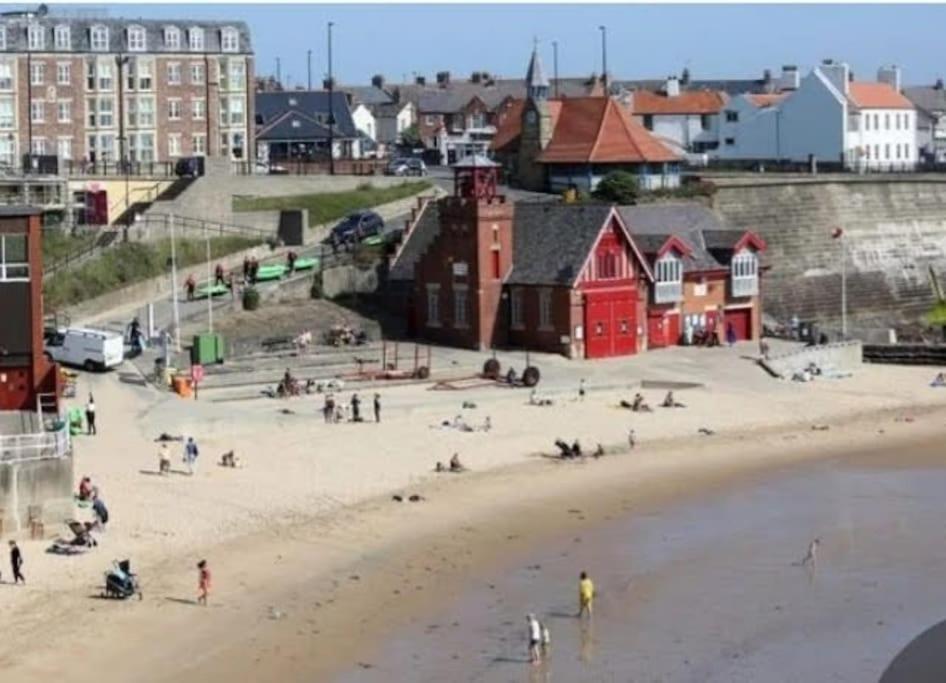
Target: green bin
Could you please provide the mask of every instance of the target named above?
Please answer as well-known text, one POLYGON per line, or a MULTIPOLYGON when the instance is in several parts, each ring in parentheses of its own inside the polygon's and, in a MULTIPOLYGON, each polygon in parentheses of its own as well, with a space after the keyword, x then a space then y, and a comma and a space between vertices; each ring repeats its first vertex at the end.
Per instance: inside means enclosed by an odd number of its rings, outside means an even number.
POLYGON ((215 334, 205 334, 194 335, 191 353, 191 360, 192 364, 206 365, 216 363, 216 345, 215 334))

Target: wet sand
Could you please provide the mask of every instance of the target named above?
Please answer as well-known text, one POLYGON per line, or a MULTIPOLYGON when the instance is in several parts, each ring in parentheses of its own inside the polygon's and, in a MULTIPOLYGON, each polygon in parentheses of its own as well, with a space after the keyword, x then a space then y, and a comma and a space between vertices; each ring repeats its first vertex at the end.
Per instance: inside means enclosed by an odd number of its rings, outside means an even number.
MULTIPOLYGON (((338 683, 385 681, 816 681, 876 681, 895 655, 914 637, 946 616, 946 586, 939 568, 946 566, 946 498, 946 455, 939 440, 786 467, 773 473, 759 473, 680 503, 647 504, 591 529, 554 539, 533 552, 516 554, 435 609, 413 616, 407 624, 388 635, 379 648, 365 648, 362 663, 334 680, 338 683), (531 610, 551 629, 552 647, 547 662, 537 668, 527 664, 524 615, 531 610), (575 619, 578 572, 584 568, 595 578, 598 594, 592 621, 575 619), (816 535, 823 540, 815 572, 795 565, 816 535)), ((569 513, 577 519, 585 514, 578 503, 569 513)))

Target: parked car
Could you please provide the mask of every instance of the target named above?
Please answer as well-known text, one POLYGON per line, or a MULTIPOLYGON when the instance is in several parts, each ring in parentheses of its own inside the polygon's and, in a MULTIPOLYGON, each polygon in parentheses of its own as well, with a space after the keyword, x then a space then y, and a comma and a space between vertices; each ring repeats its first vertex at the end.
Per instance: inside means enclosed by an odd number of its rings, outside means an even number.
POLYGON ((175 174, 179 177, 196 177, 204 175, 204 157, 183 157, 178 159, 175 165, 175 174))
POLYGON ((418 158, 401 158, 390 161, 385 171, 386 175, 405 176, 423 176, 427 175, 427 167, 423 160, 418 158))
POLYGON ((403 175, 403 173, 406 169, 407 165, 407 159, 401 158, 397 158, 390 160, 385 169, 385 175, 403 175))
POLYGON ((337 245, 354 244, 368 237, 379 235, 384 231, 384 221, 375 211, 365 210, 352 213, 335 226, 331 231, 327 241, 337 245))
POLYGON ((87 370, 105 370, 121 364, 124 359, 124 339, 122 335, 109 331, 75 327, 62 329, 47 330, 44 335, 45 353, 51 360, 67 365, 82 367, 87 370))

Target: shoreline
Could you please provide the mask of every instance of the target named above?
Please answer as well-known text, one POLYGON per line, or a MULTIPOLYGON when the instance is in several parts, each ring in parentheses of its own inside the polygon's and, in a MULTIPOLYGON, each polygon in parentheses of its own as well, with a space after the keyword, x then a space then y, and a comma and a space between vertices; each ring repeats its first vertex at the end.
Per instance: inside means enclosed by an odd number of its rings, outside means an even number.
POLYGON ((192 579, 171 559, 159 566, 143 568, 147 598, 143 603, 89 607, 85 596, 64 601, 66 620, 78 610, 107 611, 108 621, 97 625, 94 635, 60 627, 49 630, 49 647, 56 652, 80 650, 92 665, 65 675, 54 671, 47 648, 32 649, 4 666, 21 681, 43 680, 53 674, 70 681, 239 679, 326 680, 371 657, 371 645, 383 642, 384 634, 414 616, 426 613, 467 581, 554 538, 581 531, 617 515, 641 513, 645 508, 673 503, 760 476, 774 476, 779 470, 834 457, 866 457, 878 450, 929 439, 940 432, 946 408, 932 403, 913 407, 857 411, 844 417, 831 416, 829 431, 812 431, 809 420, 710 436, 679 436, 640 445, 636 450, 577 463, 538 458, 503 467, 435 478, 401 490, 423 494, 426 502, 396 504, 386 494, 295 524, 266 523, 248 535, 206 550, 216 568, 217 591, 203 620, 197 621, 192 606, 178 604, 190 597, 192 579), (123 636, 123 649, 95 647, 119 631, 123 636))

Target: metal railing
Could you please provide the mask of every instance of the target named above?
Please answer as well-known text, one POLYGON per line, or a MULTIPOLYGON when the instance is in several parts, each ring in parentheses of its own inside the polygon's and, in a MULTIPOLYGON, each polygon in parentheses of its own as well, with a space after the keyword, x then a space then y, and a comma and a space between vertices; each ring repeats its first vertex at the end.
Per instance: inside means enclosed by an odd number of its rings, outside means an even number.
POLYGON ((131 161, 97 161, 93 162, 87 161, 64 160, 61 166, 61 171, 68 176, 121 177, 175 177, 175 163, 168 161, 153 161, 149 162, 131 161))
POLYGON ((58 431, 27 434, 0 435, 0 464, 10 464, 39 460, 65 457, 71 453, 71 440, 68 427, 65 423, 58 431))

